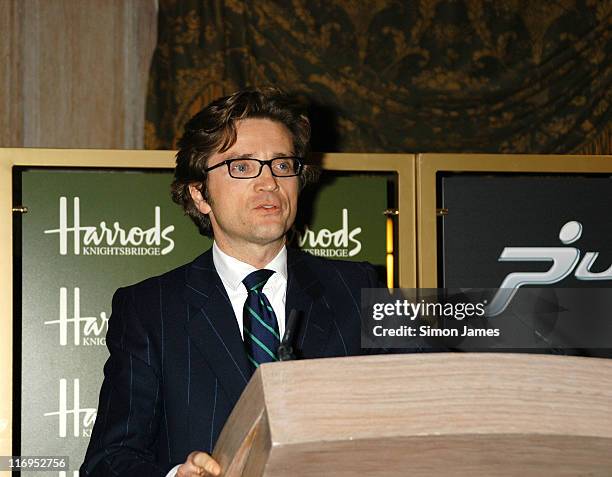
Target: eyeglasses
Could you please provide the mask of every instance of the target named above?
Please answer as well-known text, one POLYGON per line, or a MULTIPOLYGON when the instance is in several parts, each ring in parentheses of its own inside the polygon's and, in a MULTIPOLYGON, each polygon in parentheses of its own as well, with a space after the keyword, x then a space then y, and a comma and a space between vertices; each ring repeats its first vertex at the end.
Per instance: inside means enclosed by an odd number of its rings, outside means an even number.
POLYGON ((297 157, 278 157, 273 159, 264 161, 249 158, 245 159, 232 159, 226 160, 204 170, 204 172, 208 172, 224 165, 227 165, 229 174, 232 178, 241 179, 248 179, 258 177, 261 173, 264 165, 268 165, 273 176, 278 177, 290 177, 297 176, 301 173, 303 166, 302 159, 297 157))

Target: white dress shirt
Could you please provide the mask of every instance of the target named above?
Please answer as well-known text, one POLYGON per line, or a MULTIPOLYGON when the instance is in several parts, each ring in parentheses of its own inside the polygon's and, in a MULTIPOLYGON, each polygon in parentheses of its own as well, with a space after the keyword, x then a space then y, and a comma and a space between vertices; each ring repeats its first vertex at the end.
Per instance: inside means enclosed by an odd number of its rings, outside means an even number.
MULTIPOLYGON (((212 251, 214 265, 228 295, 242 336, 243 336, 243 310, 247 295, 247 291, 242 281, 249 274, 257 270, 254 266, 238 260, 224 253, 214 241, 212 251)), ((279 336, 283 337, 285 325, 285 311, 287 280, 287 251, 284 245, 275 258, 262 268, 274 271, 264 286, 262 290, 270 302, 278 320, 279 336)))
MULTIPOLYGON (((248 292, 242 281, 245 277, 258 269, 250 265, 226 254, 213 241, 212 253, 214 266, 223 284, 231 303, 240 332, 243 338, 243 310, 248 292)), ((274 271, 264 286, 262 291, 268 299, 277 317, 279 332, 279 336, 283 336, 285 328, 285 312, 287 281, 287 250, 284 245, 277 256, 263 268, 274 271)), ((175 477, 179 466, 179 464, 169 471, 166 477, 175 477)))

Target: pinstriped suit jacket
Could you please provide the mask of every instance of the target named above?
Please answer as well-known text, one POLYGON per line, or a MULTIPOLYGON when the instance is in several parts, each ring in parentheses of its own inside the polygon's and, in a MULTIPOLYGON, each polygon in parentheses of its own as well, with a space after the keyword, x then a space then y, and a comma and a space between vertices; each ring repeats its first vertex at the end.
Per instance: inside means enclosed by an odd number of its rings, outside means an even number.
MULTIPOLYGON (((105 377, 100 394, 98 414, 81 473, 88 476, 163 476, 193 450, 211 452, 224 424, 250 377, 245 350, 229 299, 213 264, 210 249, 191 263, 159 276, 117 291, 113 299, 113 310, 106 339, 110 354, 104 368, 105 377)), ((326 260, 290 249, 288 255, 287 314, 293 308, 302 314, 294 345, 300 358, 311 358, 355 355, 360 354, 360 288, 378 286, 373 269, 368 264, 326 260)))

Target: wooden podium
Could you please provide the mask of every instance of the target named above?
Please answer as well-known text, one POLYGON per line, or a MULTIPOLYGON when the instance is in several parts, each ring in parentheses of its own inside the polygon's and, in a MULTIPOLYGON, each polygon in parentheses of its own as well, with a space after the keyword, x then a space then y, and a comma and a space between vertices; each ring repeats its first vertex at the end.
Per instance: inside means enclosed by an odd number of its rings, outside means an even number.
POLYGON ((253 376, 223 429, 213 454, 219 461, 226 477, 327 476, 544 476, 612 476, 612 360, 526 354, 440 353, 305 360, 264 365, 253 376))

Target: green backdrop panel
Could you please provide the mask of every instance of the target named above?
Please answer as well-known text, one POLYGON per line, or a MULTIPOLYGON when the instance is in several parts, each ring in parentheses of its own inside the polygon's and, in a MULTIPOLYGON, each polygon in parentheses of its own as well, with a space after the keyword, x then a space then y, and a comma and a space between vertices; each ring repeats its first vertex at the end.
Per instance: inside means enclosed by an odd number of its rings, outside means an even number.
MULTIPOLYGON (((210 247, 212 241, 199 235, 195 226, 169 198, 170 171, 155 171, 31 169, 21 172, 22 202, 30 211, 22 217, 22 296, 21 455, 69 455, 71 469, 78 469, 83 457, 95 418, 103 364, 107 357, 105 339, 112 295, 117 288, 163 272, 189 261, 210 247)), ((385 219, 382 212, 387 206, 387 177, 331 174, 319 186, 317 192, 306 191, 300 199, 303 215, 290 235, 295 243, 315 254, 342 259, 367 260, 382 266, 385 259, 385 219)), ((36 472, 31 475, 59 475, 52 472, 36 472)))

